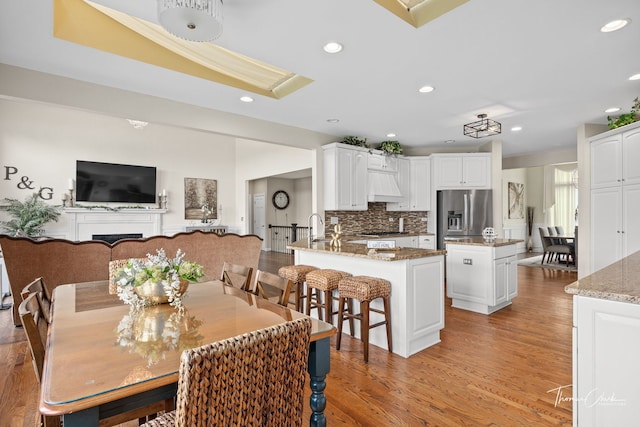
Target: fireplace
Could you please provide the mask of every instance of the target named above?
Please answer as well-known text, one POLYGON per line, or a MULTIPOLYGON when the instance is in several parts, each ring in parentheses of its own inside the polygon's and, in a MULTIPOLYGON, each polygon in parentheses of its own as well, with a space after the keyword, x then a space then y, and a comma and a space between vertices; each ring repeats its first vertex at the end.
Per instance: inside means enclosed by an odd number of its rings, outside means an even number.
POLYGON ((140 233, 121 233, 117 234, 92 234, 92 240, 100 240, 112 244, 119 240, 133 238, 142 238, 144 234, 140 233))
POLYGON ((69 215, 69 221, 71 225, 71 240, 82 241, 93 239, 97 239, 110 242, 114 239, 107 240, 97 236, 117 236, 116 240, 133 237, 149 237, 162 234, 162 215, 167 211, 163 209, 122 209, 115 211, 111 211, 103 209, 69 208, 65 208, 64 212, 69 215))

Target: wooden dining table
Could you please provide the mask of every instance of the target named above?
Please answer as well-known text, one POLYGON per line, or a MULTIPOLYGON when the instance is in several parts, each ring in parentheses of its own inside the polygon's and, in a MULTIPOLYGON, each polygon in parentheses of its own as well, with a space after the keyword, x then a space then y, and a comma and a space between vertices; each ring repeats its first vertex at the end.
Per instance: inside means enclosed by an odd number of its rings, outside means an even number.
MULTIPOLYGON (((227 287, 220 280, 191 284, 183 299, 183 313, 167 304, 148 307, 140 311, 133 311, 116 296, 109 294, 107 280, 63 285, 55 287, 52 319, 48 339, 41 387, 40 412, 46 415, 61 415, 65 427, 83 426, 97 426, 102 419, 174 397, 177 391, 179 360, 183 350, 232 337, 302 317, 305 315, 236 289, 227 287)), ((330 338, 336 331, 332 325, 313 318, 309 356, 311 426, 326 426, 324 391, 326 378, 330 368, 330 338)))

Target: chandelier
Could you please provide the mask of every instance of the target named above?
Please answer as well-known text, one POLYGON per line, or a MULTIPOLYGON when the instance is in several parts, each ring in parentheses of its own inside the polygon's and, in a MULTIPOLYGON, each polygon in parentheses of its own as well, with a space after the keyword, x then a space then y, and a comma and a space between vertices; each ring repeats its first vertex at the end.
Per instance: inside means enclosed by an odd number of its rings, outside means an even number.
POLYGON ((485 118, 488 116, 485 114, 479 114, 477 117, 481 120, 470 123, 464 125, 464 135, 469 136, 475 138, 481 138, 494 135, 501 133, 501 125, 499 122, 485 118))
POLYGON ((222 0, 158 0, 158 16, 160 24, 170 33, 176 36, 190 41, 205 42, 211 41, 219 37, 222 32, 222 0))

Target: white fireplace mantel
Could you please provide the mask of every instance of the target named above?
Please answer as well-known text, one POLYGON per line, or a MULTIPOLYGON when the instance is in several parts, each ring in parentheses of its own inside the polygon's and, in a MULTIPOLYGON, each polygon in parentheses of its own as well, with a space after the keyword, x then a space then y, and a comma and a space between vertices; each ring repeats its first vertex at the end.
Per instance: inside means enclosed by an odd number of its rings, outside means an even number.
POLYGON ((110 210, 102 208, 63 208, 64 214, 69 215, 70 225, 72 232, 70 237, 74 240, 78 241, 91 240, 93 235, 100 234, 127 234, 140 233, 145 237, 162 234, 162 214, 167 213, 166 209, 151 208, 137 209, 126 209, 110 210))

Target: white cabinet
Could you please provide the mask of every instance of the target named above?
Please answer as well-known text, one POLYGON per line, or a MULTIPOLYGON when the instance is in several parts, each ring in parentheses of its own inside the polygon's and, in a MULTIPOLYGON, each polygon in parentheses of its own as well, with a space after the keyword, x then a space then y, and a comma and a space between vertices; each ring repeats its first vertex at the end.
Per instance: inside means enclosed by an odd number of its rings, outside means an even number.
POLYGON ((435 250, 436 248, 436 242, 435 235, 419 235, 418 238, 418 247, 422 249, 426 249, 435 250))
POLYGON ((474 153, 472 154, 435 154, 431 156, 433 163, 433 184, 436 190, 445 189, 476 188, 475 189, 491 189, 491 153, 474 153))
POLYGON ((338 143, 322 146, 324 157, 324 210, 367 210, 367 161, 368 150, 358 147, 353 147, 338 143))
POLYGON ((640 352, 640 342, 637 338, 640 334, 640 305, 575 295, 574 300, 573 362, 574 372, 573 397, 573 425, 582 427, 599 426, 628 426, 637 425, 640 418, 640 390, 635 379, 640 378, 640 365, 637 361, 637 356, 640 352))
POLYGON ((629 131, 611 134, 591 140, 591 265, 592 271, 598 270, 640 249, 640 223, 635 219, 640 208, 640 167, 636 166, 640 163, 640 127, 629 131))
POLYGON ((624 132, 612 134, 609 131, 607 136, 599 138, 595 138, 591 140, 591 188, 593 189, 613 186, 623 184, 627 185, 640 183, 640 141, 640 127, 624 132))
POLYGON ((413 157, 410 160, 410 211, 427 211, 431 209, 431 158, 413 157))
POLYGON ((470 245, 447 242, 446 270, 447 294, 452 300, 452 307, 473 311, 484 314, 490 314, 511 304, 511 300, 517 296, 517 261, 515 244, 500 246, 470 245))
POLYGON ((404 197, 402 201, 395 203, 387 203, 387 211, 427 211, 431 209, 431 159, 428 157, 410 157, 397 159, 398 173, 398 181, 400 189, 404 197))
POLYGON ((398 168, 398 161, 399 159, 395 156, 383 154, 380 152, 372 152, 368 154, 368 169, 385 171, 388 172, 396 172, 398 168))

